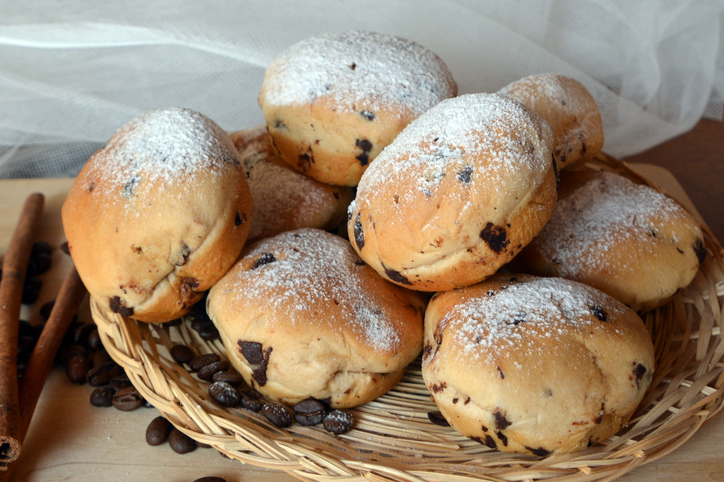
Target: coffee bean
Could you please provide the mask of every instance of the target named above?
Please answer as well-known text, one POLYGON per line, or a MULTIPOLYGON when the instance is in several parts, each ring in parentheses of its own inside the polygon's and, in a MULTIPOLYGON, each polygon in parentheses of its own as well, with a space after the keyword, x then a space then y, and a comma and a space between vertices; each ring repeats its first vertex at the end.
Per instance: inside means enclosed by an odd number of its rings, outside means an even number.
POLYGON ((220 334, 218 330, 215 325, 211 322, 203 325, 198 331, 199 336, 202 340, 207 341, 212 341, 216 340, 220 338, 220 334))
POLYGON ((209 394, 216 402, 225 407, 235 407, 239 405, 240 401, 240 394, 234 387, 224 382, 214 382, 209 389, 209 394))
POLYGON ((253 390, 242 392, 240 394, 240 406, 244 408, 254 412, 258 412, 264 407, 265 403, 263 399, 259 393, 253 390))
POLYGON ((132 386, 132 384, 130 380, 125 372, 117 375, 112 378, 109 383, 112 388, 116 390, 120 390, 132 386))
POLYGON ((45 325, 44 323, 39 323, 35 325, 33 325, 31 329, 33 338, 38 339, 42 333, 43 329, 44 329, 45 325))
POLYGON ((112 403, 115 408, 122 411, 131 411, 140 408, 143 404, 144 400, 136 389, 133 386, 116 391, 113 396, 112 403))
POLYGON ((429 420, 434 424, 442 426, 449 426, 449 422, 445 419, 441 412, 437 411, 432 411, 427 414, 429 420))
POLYGON ((85 345, 92 351, 96 351, 102 349, 103 347, 99 333, 96 327, 95 329, 91 330, 87 337, 85 345))
POLYGON ((72 358, 78 356, 82 356, 87 357, 87 351, 84 346, 76 345, 66 345, 61 347, 56 358, 61 364, 67 368, 69 363, 72 358))
POLYGON ((284 406, 278 403, 266 403, 260 412, 272 423, 278 427, 284 428, 292 425, 292 417, 284 406))
POLYGON ((112 387, 106 386, 101 386, 103 387, 98 387, 93 390, 90 395, 90 401, 91 405, 98 407, 108 407, 112 406, 113 395, 115 391, 112 387))
POLYGON ((224 360, 220 360, 220 361, 209 364, 200 369, 197 374, 198 378, 205 381, 209 381, 212 380, 214 374, 218 372, 224 372, 230 368, 230 363, 224 360))
POLYGON ((312 398, 307 398, 294 405, 294 418, 299 424, 310 426, 322 423, 326 416, 328 411, 327 405, 322 401, 312 398))
POLYGON ((97 366, 104 365, 110 363, 114 363, 113 359, 110 356, 105 349, 101 349, 94 352, 91 357, 92 363, 94 367, 97 366))
POLYGON ((194 451, 197 447, 196 443, 194 440, 175 428, 172 428, 169 434, 168 439, 169 445, 174 452, 181 454, 185 454, 194 451))
POLYGON ((187 346, 182 344, 178 344, 173 346, 170 350, 170 354, 175 361, 180 365, 182 365, 185 363, 189 363, 194 357, 193 351, 187 346))
POLYGON ((207 365, 220 361, 219 355, 211 353, 202 355, 195 357, 188 363, 189 369, 193 372, 198 372, 202 368, 207 365))
POLYGON ((205 476, 207 477, 202 477, 194 480, 194 482, 227 482, 227 480, 223 478, 214 476, 205 476))
POLYGON ((90 359, 84 355, 76 355, 69 360, 66 366, 66 375, 69 381, 78 384, 84 384, 86 380, 86 374, 91 367, 90 359))
POLYGON ((91 331, 96 330, 96 326, 93 324, 80 323, 74 331, 73 338, 73 343, 79 345, 86 345, 87 339, 91 331))
POLYGON ((17 350, 18 356, 25 354, 29 355, 32 351, 36 343, 36 340, 33 336, 24 335, 18 338, 18 343, 17 350))
POLYGON ((206 449, 211 448, 211 445, 207 444, 197 441, 196 442, 198 448, 206 449))
POLYGON ((214 374, 212 378, 213 382, 225 382, 235 387, 239 387, 243 382, 243 377, 237 373, 233 372, 225 371, 221 371, 214 374))
POLYGON ((171 423, 167 419, 162 416, 158 416, 151 421, 146 430, 146 441, 148 445, 157 446, 166 442, 173 427, 171 423))
POLYGON ((25 280, 25 283, 23 287, 21 303, 24 304, 29 305, 36 302, 39 296, 42 286, 42 281, 38 278, 34 277, 30 277, 25 280))
POLYGON ((42 241, 37 241, 32 244, 31 250, 31 257, 35 257, 40 254, 44 254, 49 255, 52 253, 52 246, 48 242, 42 241))
POLYGON ((331 410, 324 420, 323 426, 326 430, 336 435, 344 434, 351 430, 354 420, 352 414, 339 410, 331 410))
POLYGON ((86 379, 90 386, 96 387, 108 384, 111 379, 123 372, 123 368, 113 362, 108 364, 95 366, 88 371, 86 375, 86 379))
POLYGON ((26 267, 26 279, 29 278, 34 277, 37 273, 37 269, 34 261, 31 257, 31 260, 30 258, 26 267))
POLYGON ((167 322, 162 323, 162 327, 163 326, 167 328, 178 326, 182 323, 182 319, 180 318, 176 318, 178 319, 171 320, 167 322))
POLYGON ((46 302, 41 306, 39 311, 42 317, 46 320, 48 319, 51 313, 53 307, 55 303, 55 300, 51 300, 46 302))
POLYGON ((210 318, 205 310, 205 306, 199 302, 187 313, 186 318, 189 322, 192 329, 198 331, 204 327, 208 323, 212 323, 210 318))
POLYGON ((18 337, 29 336, 33 336, 33 330, 32 326, 28 321, 24 320, 19 320, 18 335, 18 337))
POLYGON ((49 271, 52 266, 52 259, 50 254, 41 253, 32 258, 34 262, 35 266, 35 271, 36 275, 44 274, 49 271))

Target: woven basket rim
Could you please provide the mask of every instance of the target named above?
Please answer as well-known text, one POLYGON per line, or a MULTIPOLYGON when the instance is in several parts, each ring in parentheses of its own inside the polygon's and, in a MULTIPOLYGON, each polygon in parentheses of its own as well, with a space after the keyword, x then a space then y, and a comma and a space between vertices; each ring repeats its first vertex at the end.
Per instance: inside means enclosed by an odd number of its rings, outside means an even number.
MULTIPOLYGON (((207 394, 209 383, 198 379, 173 361, 167 351, 175 343, 185 343, 197 353, 214 352, 227 359, 222 342, 204 342, 185 322, 177 326, 151 325, 112 313, 91 298, 91 311, 103 344, 113 359, 124 368, 138 392, 178 428, 197 441, 211 445, 228 456, 254 466, 283 471, 303 480, 463 481, 468 480, 557 480, 570 481, 613 480, 642 465, 663 457, 685 443, 701 427, 724 408, 724 369, 720 364, 724 351, 720 330, 724 300, 724 266, 722 247, 707 227, 703 228, 708 256, 690 286, 665 305, 642 315, 656 346, 656 369, 653 383, 628 426, 607 441, 578 453, 545 457, 537 457, 493 451, 456 433, 452 428, 434 425, 427 420, 427 413, 436 409, 421 378, 418 357, 397 387, 379 399, 351 410, 356 418, 355 428, 346 435, 334 436, 320 428, 295 425, 288 429, 277 428, 255 413, 218 406, 207 394)), ((626 164, 602 153, 588 166, 612 170, 656 188, 652 183, 630 169, 626 164)))

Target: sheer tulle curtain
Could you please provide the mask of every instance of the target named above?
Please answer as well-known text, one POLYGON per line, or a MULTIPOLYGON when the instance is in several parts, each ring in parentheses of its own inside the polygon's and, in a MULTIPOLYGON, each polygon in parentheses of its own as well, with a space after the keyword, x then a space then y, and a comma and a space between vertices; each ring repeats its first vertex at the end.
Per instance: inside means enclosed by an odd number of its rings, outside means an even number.
POLYGON ((604 119, 605 151, 618 157, 636 153, 688 130, 703 116, 721 119, 724 96, 724 0, 650 1, 583 0, 576 2, 533 1, 483 2, 472 0, 421 2, 414 0, 341 2, 330 0, 295 2, 285 0, 233 1, 138 1, 114 2, 37 0, 33 2, 4 2, 0 19, 0 177, 29 177, 74 175, 93 151, 102 145, 119 126, 140 113, 159 107, 182 106, 200 111, 231 131, 263 123, 256 100, 266 64, 279 52, 300 39, 323 32, 362 29, 391 33, 418 41, 441 56, 456 77, 461 93, 491 92, 520 77, 541 72, 557 72, 572 76, 584 83, 598 101, 604 119))

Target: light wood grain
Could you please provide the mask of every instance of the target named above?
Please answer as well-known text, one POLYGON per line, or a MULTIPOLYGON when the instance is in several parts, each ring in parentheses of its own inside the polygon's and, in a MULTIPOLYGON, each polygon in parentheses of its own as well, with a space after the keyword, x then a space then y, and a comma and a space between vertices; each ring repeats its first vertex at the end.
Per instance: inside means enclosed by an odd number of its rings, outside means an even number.
MULTIPOLYGON (((177 455, 166 445, 151 447, 145 443, 145 427, 159 413, 154 409, 140 409, 133 412, 121 412, 114 409, 92 407, 88 401, 92 387, 74 385, 68 382, 61 368, 56 367, 47 381, 24 445, 22 453, 14 468, 12 481, 110 480, 177 481, 192 481, 199 477, 213 475, 223 477, 230 482, 247 481, 290 481, 295 479, 287 474, 265 470, 226 459, 213 449, 199 449, 187 455, 177 455)), ((60 217, 60 207, 72 183, 72 179, 0 180, 0 256, 4 253, 22 204, 28 192, 39 191, 46 195, 46 206, 39 238, 54 245, 52 270, 41 277, 44 283, 39 301, 30 308, 25 307, 22 316, 34 324, 41 320, 38 310, 43 302, 53 298, 71 264, 69 257, 57 248, 64 239, 60 217)), ((627 482, 680 481, 703 480, 724 481, 724 417, 719 416, 699 431, 677 451, 659 460, 640 467, 620 479, 627 482)), ((693 207, 674 177, 666 170, 652 166, 638 166, 638 170, 688 207, 693 207)), ((82 321, 92 322, 86 303, 79 316, 82 321)))

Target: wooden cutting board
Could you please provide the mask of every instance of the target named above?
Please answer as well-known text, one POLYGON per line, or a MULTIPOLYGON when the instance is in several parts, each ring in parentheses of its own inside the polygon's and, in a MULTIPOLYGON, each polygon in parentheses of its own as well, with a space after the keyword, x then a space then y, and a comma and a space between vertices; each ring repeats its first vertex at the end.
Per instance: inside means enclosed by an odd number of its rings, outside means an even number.
MULTIPOLYGON (((229 482, 252 481, 291 481, 296 479, 285 473, 262 469, 224 458, 215 449, 199 449, 187 455, 176 454, 165 444, 154 448, 145 443, 145 429, 152 419, 159 415, 158 410, 142 408, 132 412, 121 412, 113 408, 96 408, 88 403, 92 387, 70 384, 61 367, 55 367, 46 383, 20 457, 13 469, 12 481, 39 481, 130 480, 185 482, 212 475, 225 478, 229 482)), ((39 238, 54 246, 52 270, 41 276, 43 286, 38 303, 23 308, 22 317, 34 324, 41 322, 39 308, 44 302, 54 298, 72 262, 58 247, 64 240, 60 214, 61 206, 74 179, 33 179, 29 180, 0 180, 0 257, 4 255, 25 198, 32 192, 42 192, 47 196, 39 238)), ((632 482, 711 480, 724 481, 724 417, 719 416, 700 430, 677 451, 659 460, 638 468, 620 480, 632 482)), ((631 167, 657 184, 694 213, 694 207, 674 177, 666 169, 642 163, 631 167)), ((78 315, 81 321, 93 322, 86 302, 78 315)))

